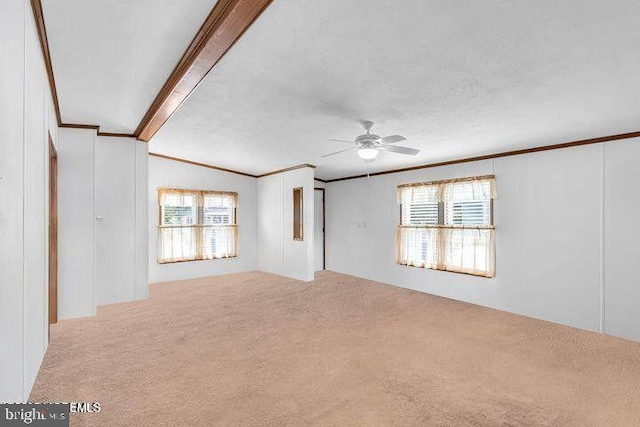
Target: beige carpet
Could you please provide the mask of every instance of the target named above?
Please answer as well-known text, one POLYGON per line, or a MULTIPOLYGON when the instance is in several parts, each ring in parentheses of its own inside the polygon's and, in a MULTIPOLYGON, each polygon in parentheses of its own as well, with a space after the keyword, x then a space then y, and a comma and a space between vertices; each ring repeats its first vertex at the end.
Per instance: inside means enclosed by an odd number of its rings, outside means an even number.
POLYGON ((640 343, 626 341, 329 272, 320 273, 314 283, 304 283, 258 272, 152 285, 150 300, 102 307, 97 317, 60 322, 51 329, 51 343, 30 399, 37 401, 99 401, 103 408, 99 414, 72 414, 71 425, 120 426, 580 426, 640 426, 640 343))

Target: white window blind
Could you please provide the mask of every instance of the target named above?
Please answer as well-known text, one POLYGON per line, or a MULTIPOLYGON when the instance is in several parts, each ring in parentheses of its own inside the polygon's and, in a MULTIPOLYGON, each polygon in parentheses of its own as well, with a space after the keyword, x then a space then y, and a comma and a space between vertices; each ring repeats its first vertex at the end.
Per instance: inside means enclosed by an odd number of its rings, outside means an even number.
POLYGON ((491 225, 491 202, 488 200, 473 200, 475 201, 451 202, 447 202, 443 203, 444 209, 444 224, 451 225, 457 225, 462 226, 466 225, 479 226, 487 226, 491 225))
POLYGON ((230 192, 220 192, 193 190, 159 189, 158 194, 160 216, 159 221, 159 241, 158 262, 163 263, 235 257, 237 253, 238 229, 236 222, 237 194, 230 192))
POLYGON ((495 231, 493 225, 493 200, 496 194, 494 176, 483 176, 463 179, 404 185, 398 187, 398 201, 401 205, 401 215, 397 239, 397 260, 399 264, 434 269, 491 277, 495 276, 495 231))
POLYGON ((402 205, 403 224, 419 225, 438 224, 438 203, 434 202, 423 202, 419 203, 408 203, 402 205))

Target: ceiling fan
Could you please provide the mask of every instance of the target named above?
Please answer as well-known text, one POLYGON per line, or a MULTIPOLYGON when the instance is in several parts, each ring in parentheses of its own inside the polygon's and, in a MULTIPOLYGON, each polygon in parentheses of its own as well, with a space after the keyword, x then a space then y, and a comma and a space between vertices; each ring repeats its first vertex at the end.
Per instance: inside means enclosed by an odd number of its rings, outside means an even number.
POLYGON ((356 137, 354 141, 331 139, 330 141, 344 142, 356 145, 352 147, 323 155, 322 158, 353 150, 357 150, 358 156, 367 162, 373 162, 377 157, 381 150, 408 155, 416 155, 420 150, 402 146, 390 145, 399 142, 404 141, 408 139, 400 135, 392 135, 383 137, 370 133, 371 128, 375 125, 373 121, 361 121, 366 131, 366 133, 356 137))

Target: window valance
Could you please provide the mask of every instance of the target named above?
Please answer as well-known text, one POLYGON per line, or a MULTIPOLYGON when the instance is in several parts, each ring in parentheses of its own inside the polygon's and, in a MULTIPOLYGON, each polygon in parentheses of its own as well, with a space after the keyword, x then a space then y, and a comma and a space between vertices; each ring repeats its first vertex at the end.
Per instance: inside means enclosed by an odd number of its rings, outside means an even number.
POLYGON ((482 201, 496 199, 495 175, 488 175, 483 176, 457 179, 407 184, 398 186, 397 200, 399 204, 425 203, 434 202, 454 202, 472 200, 482 201))
POLYGON ((238 255, 238 228, 236 220, 236 209, 238 205, 238 197, 236 192, 158 188, 159 211, 158 236, 158 262, 163 263, 211 259, 230 258, 238 255))
POLYGON ((194 197, 195 202, 201 207, 204 202, 204 197, 198 197, 198 195, 203 196, 207 195, 207 199, 216 197, 224 198, 227 203, 232 203, 232 208, 237 208, 238 192, 223 191, 203 190, 181 189, 160 187, 158 190, 158 199, 159 205, 163 205, 165 201, 174 200, 183 200, 186 195, 187 198, 194 197))

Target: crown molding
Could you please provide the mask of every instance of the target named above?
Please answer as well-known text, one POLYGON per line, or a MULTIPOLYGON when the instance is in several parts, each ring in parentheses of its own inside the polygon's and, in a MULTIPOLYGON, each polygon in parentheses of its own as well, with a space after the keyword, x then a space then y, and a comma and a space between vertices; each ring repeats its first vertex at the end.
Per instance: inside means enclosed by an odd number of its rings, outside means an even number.
POLYGON ((177 157, 169 156, 157 153, 149 152, 148 155, 155 157, 184 163, 216 170, 245 176, 257 179, 276 174, 304 168, 315 168, 315 166, 310 164, 303 164, 258 175, 221 167, 205 163, 197 162, 177 157))
POLYGON ((100 126, 96 125, 78 124, 62 123, 58 125, 61 128, 70 128, 90 130, 97 130, 97 136, 104 137, 112 137, 133 138, 137 138, 132 134, 123 133, 107 132, 100 132, 100 126))
POLYGON ((204 163, 197 162, 181 158, 164 155, 157 153, 149 152, 148 155, 151 156, 164 159, 188 164, 207 168, 235 174, 242 175, 247 177, 258 178, 258 176, 256 175, 230 169, 220 167, 204 163))
POLYGON ((135 135, 133 134, 120 133, 110 132, 102 132, 98 131, 97 135, 100 137, 109 137, 128 138, 132 138, 137 140, 135 135))
POLYGON ((409 167, 376 172, 368 174, 363 174, 327 180, 328 183, 354 179, 365 178, 382 175, 405 172, 429 168, 445 166, 464 163, 492 159, 533 153, 574 147, 592 144, 609 142, 640 137, 640 131, 633 132, 600 137, 575 141, 563 143, 502 152, 486 155, 464 158, 441 162, 409 167))
POLYGON ((283 169, 277 170, 263 174, 257 176, 257 178, 260 178, 276 174, 304 168, 311 168, 315 170, 316 166, 309 164, 302 164, 300 165, 299 165, 283 169))
POLYGON ((135 138, 135 135, 131 134, 110 132, 100 132, 100 125, 80 124, 65 123, 62 121, 59 102, 51 58, 41 0, 30 0, 32 11, 33 13, 40 46, 44 61, 45 69, 50 88, 52 99, 54 106, 56 117, 58 127, 63 128, 91 129, 97 131, 98 136, 135 138))
MULTIPOLYGON (((100 126, 96 125, 62 123, 59 102, 53 70, 41 0, 30 0, 50 88, 58 126, 64 128, 92 129, 97 131, 98 136, 111 137, 136 138, 143 141, 148 141, 193 91, 210 70, 233 45, 269 5, 273 0, 219 0, 210 13, 178 64, 150 107, 134 134, 107 132, 100 132, 100 126), (180 102, 173 108, 168 108, 167 104, 176 100, 180 102), (199 71, 196 75, 188 73, 194 72, 197 66, 199 71)), ((458 159, 441 162, 326 180, 313 178, 321 182, 328 183, 410 171, 525 154, 640 137, 640 131, 569 142, 458 159)), ((173 157, 153 153, 149 155, 256 178, 305 167, 316 167, 309 164, 305 164, 260 175, 255 175, 173 157)))
POLYGON ((81 129, 94 130, 99 131, 99 126, 95 125, 80 124, 64 123, 60 123, 59 126, 61 128, 70 128, 81 129))
POLYGON ((62 122, 55 80, 53 72, 51 59, 47 35, 43 12, 41 2, 40 0, 31 0, 30 2, 34 17, 40 45, 44 61, 47 76, 50 88, 58 126, 62 126, 62 122))

